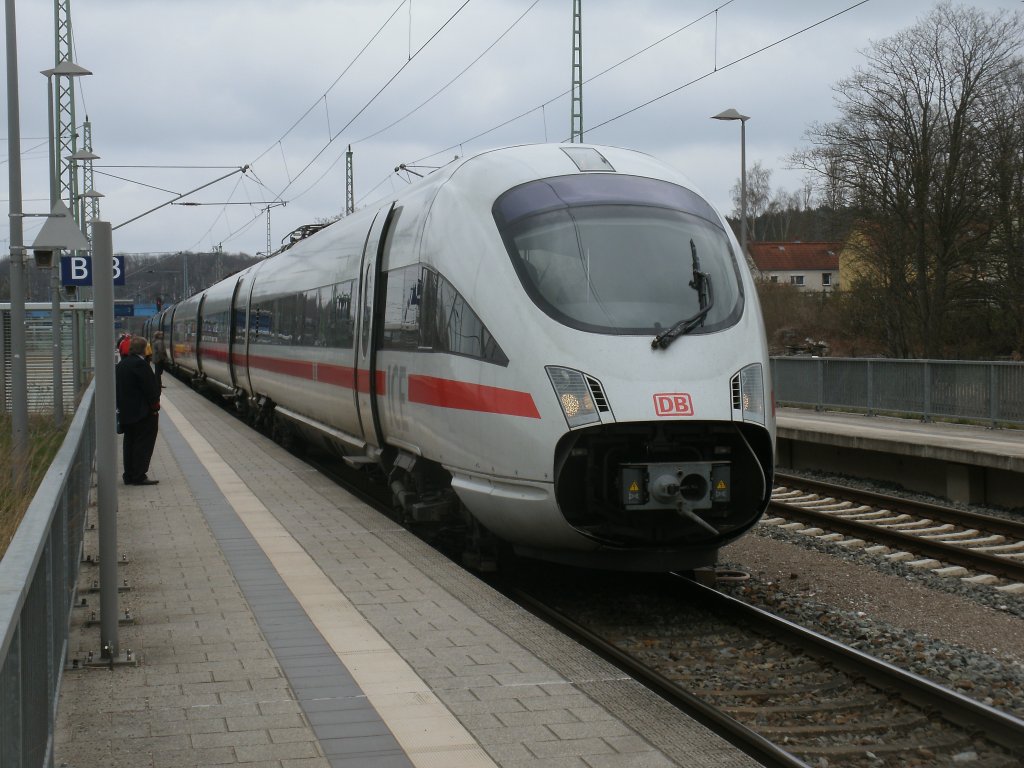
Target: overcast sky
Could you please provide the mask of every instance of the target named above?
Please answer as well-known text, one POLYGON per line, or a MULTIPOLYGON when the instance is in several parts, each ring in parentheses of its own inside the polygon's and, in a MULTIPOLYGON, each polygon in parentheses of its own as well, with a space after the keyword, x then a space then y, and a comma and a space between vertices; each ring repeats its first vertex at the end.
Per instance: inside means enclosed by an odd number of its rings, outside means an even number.
MULTIPOLYGON (((431 166, 500 145, 567 140, 570 130, 572 4, 569 0, 72 0, 74 61, 95 73, 78 81, 77 120, 92 123, 95 187, 102 194, 101 217, 115 226, 248 163, 252 166, 185 199, 201 206, 170 205, 114 231, 114 250, 129 253, 223 250, 253 254, 267 250, 267 206, 269 210, 273 249, 293 228, 340 213, 345 199, 345 149, 353 145, 356 207, 372 203, 408 184, 393 168, 402 163, 431 166)), ((746 130, 747 168, 759 161, 773 172, 773 186, 795 191, 802 185, 800 173, 786 169, 785 157, 801 145, 808 124, 835 118, 832 86, 864 61, 860 53, 872 43, 909 26, 936 5, 928 0, 583 0, 584 140, 642 150, 674 164, 725 214, 732 210, 730 190, 740 175, 740 125, 708 119, 730 106, 751 117, 746 130), (837 14, 834 18, 751 57, 759 50, 837 14)), ((46 80, 39 72, 54 65, 53 0, 17 0, 24 211, 41 212, 47 208, 46 80)), ((979 0, 970 4, 988 11, 1024 9, 1019 0, 979 0)), ((31 244, 40 221, 26 218, 25 240, 31 244)), ((6 252, 9 229, 4 215, 0 235, 6 252)))

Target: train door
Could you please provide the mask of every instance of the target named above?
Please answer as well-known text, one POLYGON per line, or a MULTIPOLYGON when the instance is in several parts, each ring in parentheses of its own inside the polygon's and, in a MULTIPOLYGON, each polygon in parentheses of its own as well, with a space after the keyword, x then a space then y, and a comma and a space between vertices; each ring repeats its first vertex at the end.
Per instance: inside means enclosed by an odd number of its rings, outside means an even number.
POLYGON ((361 258, 355 349, 354 373, 358 422, 362 433, 361 437, 369 445, 382 448, 383 440, 377 400, 377 396, 383 394, 383 375, 379 375, 377 368, 377 341, 383 308, 383 302, 380 294, 383 251, 388 231, 394 217, 394 204, 385 211, 379 212, 371 227, 361 258))
POLYGON ((206 297, 205 292, 201 297, 197 309, 194 346, 195 354, 195 365, 198 376, 202 376, 203 372, 203 368, 201 354, 203 340, 204 308, 206 297))
POLYGON ((235 348, 240 357, 236 364, 243 369, 235 372, 236 376, 235 383, 252 395, 255 391, 251 378, 251 362, 252 342, 259 332, 259 315, 252 309, 252 297, 259 271, 268 261, 264 260, 240 276, 232 303, 232 310, 236 315, 237 329, 240 339, 235 348))
POLYGON ((163 312, 161 316, 161 328, 164 332, 164 339, 169 361, 169 367, 176 364, 174 325, 173 321, 174 315, 179 305, 174 304, 163 312))
POLYGON ((242 295, 242 287, 244 280, 244 276, 239 276, 234 287, 229 308, 228 338, 227 361, 231 385, 236 391, 239 387, 237 370, 237 366, 241 363, 241 351, 239 341, 245 331, 246 318, 244 312, 245 301, 240 305, 239 300, 242 295))

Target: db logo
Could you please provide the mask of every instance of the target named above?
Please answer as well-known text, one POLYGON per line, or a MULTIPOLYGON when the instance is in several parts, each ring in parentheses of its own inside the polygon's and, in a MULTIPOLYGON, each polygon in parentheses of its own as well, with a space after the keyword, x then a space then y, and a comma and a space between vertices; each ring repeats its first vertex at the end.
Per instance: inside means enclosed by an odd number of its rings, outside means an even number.
POLYGON ((690 395, 685 393, 662 393, 653 395, 656 414, 659 416, 693 416, 693 409, 690 395))

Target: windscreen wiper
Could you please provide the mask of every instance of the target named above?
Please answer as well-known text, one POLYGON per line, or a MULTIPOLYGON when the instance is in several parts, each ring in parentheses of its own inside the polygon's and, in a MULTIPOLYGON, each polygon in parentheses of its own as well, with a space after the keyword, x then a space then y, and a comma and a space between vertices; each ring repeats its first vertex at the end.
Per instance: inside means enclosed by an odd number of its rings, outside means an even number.
POLYGON ((690 245, 692 260, 692 278, 688 285, 697 292, 700 311, 694 315, 681 321, 654 338, 651 343, 652 349, 664 349, 677 337, 688 333, 702 325, 713 306, 713 292, 711 279, 709 274, 701 271, 695 243, 691 238, 690 245))

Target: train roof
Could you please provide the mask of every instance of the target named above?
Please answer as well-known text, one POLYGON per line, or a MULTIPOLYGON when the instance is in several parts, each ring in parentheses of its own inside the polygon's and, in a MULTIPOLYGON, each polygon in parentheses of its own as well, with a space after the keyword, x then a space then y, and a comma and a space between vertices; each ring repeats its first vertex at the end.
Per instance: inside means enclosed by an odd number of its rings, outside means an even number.
POLYGON ((450 180, 479 186, 479 191, 490 190, 494 196, 518 183, 527 180, 580 173, 618 173, 670 180, 700 194, 691 181, 675 168, 643 152, 616 147, 588 144, 546 143, 517 145, 486 150, 454 161, 433 172, 415 185, 438 185, 450 180))

